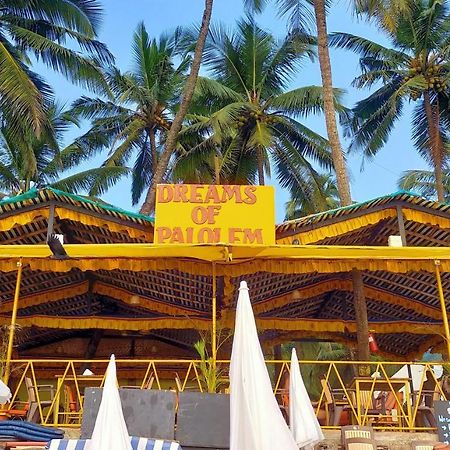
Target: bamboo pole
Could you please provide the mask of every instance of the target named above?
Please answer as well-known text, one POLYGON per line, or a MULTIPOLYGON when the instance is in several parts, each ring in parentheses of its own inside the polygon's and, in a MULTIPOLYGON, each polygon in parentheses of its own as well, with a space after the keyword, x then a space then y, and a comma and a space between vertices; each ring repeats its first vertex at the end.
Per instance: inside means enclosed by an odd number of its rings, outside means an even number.
POLYGON ((13 307, 8 343, 6 359, 5 371, 3 377, 4 384, 8 384, 10 373, 10 369, 13 346, 18 306, 23 265, 21 258, 17 263, 17 267, 18 267, 16 283, 14 296, 13 307))
POLYGON ((216 265, 214 262, 212 265, 212 338, 211 342, 212 348, 212 355, 213 367, 215 368, 216 364, 217 354, 217 290, 216 269, 216 265))
POLYGON ((450 360, 450 332, 447 313, 446 305, 444 295, 440 270, 440 263, 439 259, 434 261, 438 292, 442 313, 443 322, 444 326, 448 360, 450 360))

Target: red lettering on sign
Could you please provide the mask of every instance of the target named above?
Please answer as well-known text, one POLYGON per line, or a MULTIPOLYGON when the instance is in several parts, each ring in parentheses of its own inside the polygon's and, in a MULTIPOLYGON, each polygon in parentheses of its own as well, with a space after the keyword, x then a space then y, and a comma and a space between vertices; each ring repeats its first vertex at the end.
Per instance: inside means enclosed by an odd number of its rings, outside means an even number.
POLYGON ((167 203, 173 200, 173 190, 172 186, 166 185, 158 185, 157 188, 157 201, 160 203, 167 203))

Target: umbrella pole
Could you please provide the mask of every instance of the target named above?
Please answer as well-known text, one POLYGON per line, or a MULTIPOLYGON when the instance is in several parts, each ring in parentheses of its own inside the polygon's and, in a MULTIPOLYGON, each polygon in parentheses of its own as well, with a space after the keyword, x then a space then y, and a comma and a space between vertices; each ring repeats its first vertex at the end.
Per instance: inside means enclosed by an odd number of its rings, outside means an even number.
POLYGON ((445 300, 443 290, 441 277, 440 270, 440 261, 436 260, 435 263, 435 269, 437 285, 440 302, 442 313, 446 341, 447 353, 447 359, 450 360, 450 332, 447 313, 445 300))
POLYGON ((214 262, 212 265, 212 338, 211 342, 212 348, 212 358, 213 368, 215 369, 216 365, 217 353, 217 341, 216 343, 217 335, 217 293, 216 270, 216 265, 214 262))
POLYGON ((3 380, 5 384, 8 384, 10 373, 10 369, 14 338, 16 322, 20 289, 22 274, 22 269, 23 267, 21 258, 17 263, 18 270, 15 289, 11 322, 9 333, 9 337, 6 358, 5 371, 3 375, 3 380))

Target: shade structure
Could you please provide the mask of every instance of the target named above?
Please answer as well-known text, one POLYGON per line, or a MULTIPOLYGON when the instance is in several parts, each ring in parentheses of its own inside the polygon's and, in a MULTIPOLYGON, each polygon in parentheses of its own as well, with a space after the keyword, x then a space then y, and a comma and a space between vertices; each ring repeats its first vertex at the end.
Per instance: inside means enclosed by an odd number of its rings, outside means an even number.
POLYGON ((230 422, 231 426, 230 445, 230 450, 271 450, 275 449, 292 450, 297 450, 297 446, 275 399, 259 341, 254 317, 250 301, 248 288, 246 281, 241 281, 237 306, 235 327, 230 368, 230 388, 231 394, 230 422))
POLYGON ((107 370, 105 382, 101 402, 95 424, 90 445, 89 450, 132 450, 130 439, 123 415, 117 384, 115 356, 111 355, 110 361, 107 370))
POLYGON ((291 358, 289 393, 289 409, 290 427, 295 440, 298 446, 307 450, 315 448, 313 446, 324 439, 323 434, 312 406, 301 375, 299 364, 295 348, 293 348, 291 358))

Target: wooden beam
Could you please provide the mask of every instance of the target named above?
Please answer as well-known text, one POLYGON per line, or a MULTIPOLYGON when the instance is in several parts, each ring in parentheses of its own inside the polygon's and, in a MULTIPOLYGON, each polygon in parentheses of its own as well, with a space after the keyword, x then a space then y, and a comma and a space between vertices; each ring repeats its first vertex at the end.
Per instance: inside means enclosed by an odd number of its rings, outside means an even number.
MULTIPOLYGON (((94 358, 100 342, 103 336, 104 332, 104 330, 100 329, 94 329, 96 330, 92 330, 91 338, 90 339, 87 346, 84 359, 86 360, 90 360, 94 358)), ((89 364, 85 363, 84 363, 81 370, 83 373, 88 367, 89 369, 89 364)))
POLYGON ((407 245, 407 241, 405 227, 404 218, 401 206, 397 205, 396 207, 396 211, 398 227, 402 242, 402 245, 406 247, 407 245))
POLYGON ((48 243, 51 237, 54 233, 54 229, 55 209, 55 205, 51 203, 49 210, 48 220, 47 227, 47 235, 46 240, 48 243))

